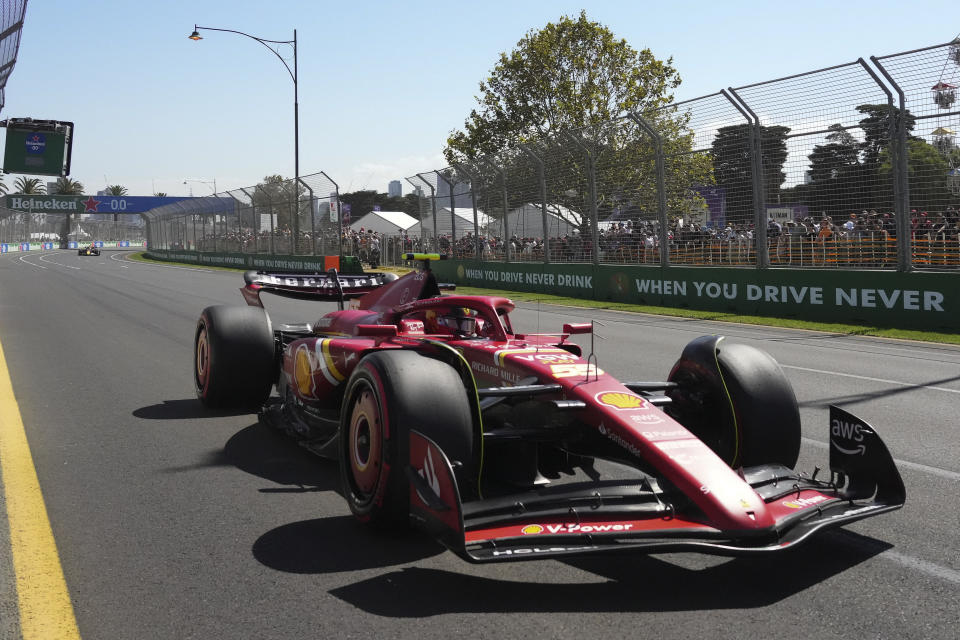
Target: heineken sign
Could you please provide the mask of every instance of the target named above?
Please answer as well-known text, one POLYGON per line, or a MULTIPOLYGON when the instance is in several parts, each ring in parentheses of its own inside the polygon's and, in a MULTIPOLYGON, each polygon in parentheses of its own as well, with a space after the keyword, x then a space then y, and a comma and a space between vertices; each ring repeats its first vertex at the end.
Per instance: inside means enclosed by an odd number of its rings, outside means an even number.
POLYGON ((70 213, 91 214, 95 213, 118 214, 134 214, 143 213, 154 208, 186 199, 181 197, 125 196, 92 196, 34 195, 19 194, 5 196, 6 208, 16 211, 39 213, 70 213))

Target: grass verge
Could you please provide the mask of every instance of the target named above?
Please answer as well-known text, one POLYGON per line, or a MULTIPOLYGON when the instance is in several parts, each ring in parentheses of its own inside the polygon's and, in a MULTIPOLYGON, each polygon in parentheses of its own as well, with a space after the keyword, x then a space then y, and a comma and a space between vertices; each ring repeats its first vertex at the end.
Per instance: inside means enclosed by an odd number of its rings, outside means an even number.
MULTIPOLYGON (((661 307, 571 298, 561 296, 460 286, 456 292, 466 295, 497 295, 507 297, 516 302, 540 302, 545 304, 618 311, 675 317, 815 331, 854 336, 866 336, 947 344, 960 345, 960 334, 918 331, 870 326, 820 322, 772 317, 741 315, 730 313, 661 307)), ((199 265, 150 260, 140 252, 128 255, 128 259, 136 260, 141 262, 194 267, 199 265)), ((401 275, 411 270, 407 268, 381 267, 377 271, 388 271, 401 275)), ((237 268, 205 266, 201 268, 229 271, 245 271, 237 268)))

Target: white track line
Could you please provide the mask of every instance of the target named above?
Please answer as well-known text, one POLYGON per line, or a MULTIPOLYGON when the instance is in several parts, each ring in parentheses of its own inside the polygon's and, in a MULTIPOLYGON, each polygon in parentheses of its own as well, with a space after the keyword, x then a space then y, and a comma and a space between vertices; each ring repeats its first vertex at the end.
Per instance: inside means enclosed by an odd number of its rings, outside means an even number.
MULTIPOLYGON (((110 255, 108 259, 112 261, 123 262, 128 261, 124 258, 127 254, 119 254, 119 258, 117 255, 110 255)), ((120 264, 119 266, 122 268, 129 268, 129 265, 120 264)))
POLYGON ((960 390, 912 383, 900 381, 884 379, 845 373, 781 364, 781 368, 802 371, 806 372, 852 378, 900 386, 926 389, 957 394, 960 394, 960 390))
POLYGON ((124 257, 128 254, 123 254, 119 257, 111 256, 110 260, 130 262, 132 264, 136 264, 140 266, 173 269, 197 271, 213 273, 217 273, 217 270, 190 267, 186 267, 171 265, 144 263, 133 260, 128 260, 124 257))
MULTIPOLYGON (((918 471, 956 481, 960 481, 960 473, 944 469, 918 463, 898 459, 894 459, 895 464, 918 471)), ((800 439, 806 443, 817 447, 825 449, 829 448, 828 443, 804 437, 800 439)))
POLYGON ((78 270, 81 268, 79 267, 71 266, 49 261, 44 258, 48 256, 41 255, 38 259, 43 262, 54 265, 71 269, 78 270))
POLYGON ((19 261, 31 266, 42 269, 47 269, 48 267, 31 263, 25 260, 25 256, 19 256, 19 261))
POLYGON ((950 568, 892 550, 888 550, 881 553, 879 557, 888 559, 910 568, 917 570, 921 572, 953 583, 960 584, 960 572, 950 568))

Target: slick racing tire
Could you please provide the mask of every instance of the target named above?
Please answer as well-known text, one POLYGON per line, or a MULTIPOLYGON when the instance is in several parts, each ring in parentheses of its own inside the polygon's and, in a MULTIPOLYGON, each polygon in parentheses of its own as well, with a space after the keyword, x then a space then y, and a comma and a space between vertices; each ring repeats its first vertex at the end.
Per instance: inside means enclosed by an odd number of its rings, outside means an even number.
POLYGON ((799 411, 794 391, 776 361, 764 351, 742 344, 730 343, 718 336, 705 336, 689 342, 667 379, 680 385, 668 393, 673 402, 666 407, 668 413, 707 444, 725 461, 734 468, 776 463, 793 468, 799 456, 801 436, 799 411))
POLYGON ((347 383, 341 413, 340 438, 340 465, 343 493, 353 514, 360 520, 385 529, 403 529, 408 525, 410 486, 405 471, 410 465, 409 442, 410 430, 416 430, 435 442, 461 473, 469 474, 473 468, 473 433, 471 409, 463 382, 455 370, 446 364, 411 351, 394 350, 371 353, 359 362, 347 383))
POLYGON ((275 378, 275 351, 273 331, 269 317, 263 309, 258 307, 212 306, 204 309, 197 323, 194 344, 194 381, 197 396, 206 407, 220 409, 258 409, 268 397, 275 378))

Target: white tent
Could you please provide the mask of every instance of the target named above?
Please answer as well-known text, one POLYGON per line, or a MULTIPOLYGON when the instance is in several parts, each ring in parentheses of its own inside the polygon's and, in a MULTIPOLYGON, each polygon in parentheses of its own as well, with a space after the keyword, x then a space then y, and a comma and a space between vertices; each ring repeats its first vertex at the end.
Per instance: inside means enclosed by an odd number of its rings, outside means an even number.
POLYGON ((419 221, 403 212, 397 211, 373 211, 350 223, 350 229, 359 232, 362 227, 365 232, 371 230, 377 233, 389 235, 399 235, 405 232, 414 235, 411 227, 417 226, 417 235, 419 231, 419 221))
MULTIPOLYGON (((541 205, 529 203, 510 211, 508 215, 508 227, 510 236, 543 238, 543 222, 541 205)), ((549 237, 559 237, 573 233, 578 230, 581 219, 580 214, 561 206, 547 204, 547 232, 549 237)))
MULTIPOLYGON (((474 234, 473 208, 466 208, 454 207, 454 213, 456 220, 456 238, 462 238, 469 233, 474 234)), ((437 208, 437 233, 442 236, 451 234, 452 221, 449 207, 437 208)), ((432 237, 434 232, 432 211, 427 211, 422 218, 423 237, 432 237)), ((489 217, 478 209, 477 214, 480 236, 485 235, 490 221, 489 217)), ((421 226, 419 223, 409 231, 411 236, 420 235, 421 226)))

